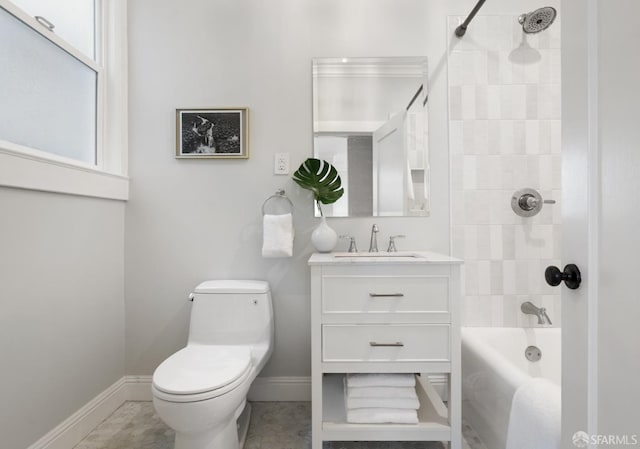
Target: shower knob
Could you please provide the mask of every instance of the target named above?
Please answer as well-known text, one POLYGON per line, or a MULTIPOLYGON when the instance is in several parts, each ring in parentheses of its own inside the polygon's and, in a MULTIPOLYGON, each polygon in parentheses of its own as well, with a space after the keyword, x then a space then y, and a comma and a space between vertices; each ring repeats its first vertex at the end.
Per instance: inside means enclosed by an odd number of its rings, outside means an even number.
POLYGON ((558 286, 563 280, 566 286, 571 289, 577 289, 581 283, 581 272, 575 264, 569 264, 564 267, 564 271, 561 272, 556 266, 550 266, 545 269, 545 279, 548 285, 553 286, 558 286))
POLYGON ((534 189, 529 188, 525 188, 515 192, 512 196, 511 203, 512 210, 518 215, 522 217, 532 217, 541 211, 543 204, 555 204, 555 200, 543 200, 539 192, 534 189))

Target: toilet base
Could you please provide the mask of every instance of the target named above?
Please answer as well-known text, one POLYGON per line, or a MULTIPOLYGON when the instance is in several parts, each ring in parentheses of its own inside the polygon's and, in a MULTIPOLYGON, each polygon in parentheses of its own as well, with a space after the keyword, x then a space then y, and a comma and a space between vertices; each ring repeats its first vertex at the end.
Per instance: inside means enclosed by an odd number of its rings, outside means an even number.
POLYGON ((244 446, 250 423, 251 417, 252 408, 250 403, 246 401, 244 408, 237 421, 237 427, 239 444, 239 448, 242 449, 244 446))
POLYGON ((239 444, 237 424, 235 420, 230 420, 225 426, 216 428, 204 433, 194 434, 176 433, 174 449, 242 449, 239 444))
POLYGON ((174 449, 243 449, 250 423, 252 407, 246 400, 241 409, 236 412, 237 419, 232 420, 230 423, 223 427, 218 427, 211 431, 199 434, 190 434, 176 433, 174 449))

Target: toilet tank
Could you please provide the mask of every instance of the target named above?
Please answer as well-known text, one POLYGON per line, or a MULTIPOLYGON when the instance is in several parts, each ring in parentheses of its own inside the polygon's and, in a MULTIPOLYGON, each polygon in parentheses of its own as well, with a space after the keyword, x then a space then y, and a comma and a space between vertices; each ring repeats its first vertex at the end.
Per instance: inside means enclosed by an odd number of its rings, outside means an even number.
POLYGON ((189 331, 189 343, 204 344, 233 345, 253 345, 261 343, 271 343, 273 336, 273 310, 269 285, 266 281, 250 280, 210 280, 199 284, 194 291, 189 331))

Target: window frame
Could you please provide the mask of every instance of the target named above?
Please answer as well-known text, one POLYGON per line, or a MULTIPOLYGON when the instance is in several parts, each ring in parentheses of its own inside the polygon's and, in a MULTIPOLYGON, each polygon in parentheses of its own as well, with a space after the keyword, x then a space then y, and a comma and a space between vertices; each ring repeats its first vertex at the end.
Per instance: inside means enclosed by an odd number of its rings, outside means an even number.
POLYGON ((0 186, 123 200, 128 200, 129 182, 127 174, 127 153, 128 149, 127 122, 127 0, 95 0, 96 15, 95 61, 88 57, 8 0, 0 0, 0 6, 35 31, 95 71, 97 80, 96 97, 96 152, 95 165, 20 145, 0 139, 0 186))

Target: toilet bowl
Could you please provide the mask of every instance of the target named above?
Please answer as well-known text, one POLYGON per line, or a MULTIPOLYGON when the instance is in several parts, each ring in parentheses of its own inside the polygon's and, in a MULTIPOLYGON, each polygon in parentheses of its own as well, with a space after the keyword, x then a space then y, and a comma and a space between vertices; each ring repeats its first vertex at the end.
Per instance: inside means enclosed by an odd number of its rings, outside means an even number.
POLYGON ((187 346, 172 355, 159 365, 153 375, 152 389, 154 406, 161 419, 176 432, 175 449, 238 449, 247 427, 249 410, 246 398, 249 387, 270 356, 273 348, 273 315, 269 285, 262 281, 208 281, 199 285, 194 292, 187 346), (241 426, 238 421, 241 417, 245 417, 241 426))

